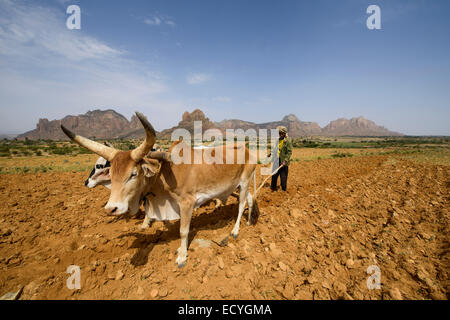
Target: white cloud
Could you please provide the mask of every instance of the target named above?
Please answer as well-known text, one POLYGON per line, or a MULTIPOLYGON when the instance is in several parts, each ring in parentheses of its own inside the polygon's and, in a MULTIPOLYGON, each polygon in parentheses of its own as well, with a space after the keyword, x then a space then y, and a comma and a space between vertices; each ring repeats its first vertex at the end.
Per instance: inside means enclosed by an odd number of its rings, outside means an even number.
POLYGON ((116 48, 100 40, 85 34, 84 30, 67 30, 65 23, 66 15, 64 11, 35 5, 28 2, 13 2, 9 0, 0 0, 0 86, 0 126, 3 131, 31 130, 39 118, 44 117, 52 119, 59 118, 68 114, 83 113, 92 108, 113 108, 129 117, 136 109, 152 115, 164 115, 163 120, 157 122, 156 127, 172 125, 170 114, 174 111, 177 115, 183 110, 181 101, 166 100, 161 96, 169 90, 166 84, 165 77, 155 70, 151 70, 143 63, 127 58, 127 52, 116 48), (16 115, 22 115, 19 124, 16 115))
POLYGON ((166 20, 165 23, 170 26, 173 27, 177 26, 176 25, 174 21, 172 20, 166 20))
POLYGON ((173 18, 163 15, 155 14, 150 17, 143 20, 144 23, 150 25, 155 26, 159 26, 164 24, 173 27, 177 26, 173 18))
POLYGON ((8 0, 0 0, 0 4, 1 12, 0 16, 2 27, 0 34, 0 55, 12 56, 16 57, 33 56, 37 58, 45 58, 52 54, 72 60, 82 60, 88 58, 107 58, 121 55, 122 51, 114 49, 103 43, 78 31, 69 30, 65 29, 64 21, 59 14, 51 9, 39 7, 30 7, 12 2, 8 0))
POLYGON ((211 79, 211 76, 207 74, 203 73, 193 73, 189 75, 188 75, 186 79, 187 83, 191 85, 195 85, 200 84, 207 82, 211 79))
POLYGON ((149 18, 148 18, 144 20, 144 23, 151 25, 160 25, 161 23, 161 19, 156 16, 153 17, 149 18))

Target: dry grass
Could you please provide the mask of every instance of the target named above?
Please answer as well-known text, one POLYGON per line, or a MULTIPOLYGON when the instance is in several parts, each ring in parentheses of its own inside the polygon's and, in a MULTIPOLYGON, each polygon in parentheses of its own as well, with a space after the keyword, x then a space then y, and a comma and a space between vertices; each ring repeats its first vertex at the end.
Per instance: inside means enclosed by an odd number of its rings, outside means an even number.
POLYGON ((446 148, 441 148, 437 149, 429 149, 419 150, 420 152, 413 153, 396 156, 403 159, 412 160, 420 163, 424 163, 449 166, 450 164, 450 149, 446 148))
POLYGON ((388 150, 386 149, 378 149, 374 148, 366 149, 344 148, 294 148, 293 150, 292 159, 295 161, 304 161, 317 160, 331 158, 338 153, 349 154, 356 156, 367 155, 371 155, 376 154, 381 151, 388 150))
POLYGON ((94 154, 84 154, 82 155, 63 155, 41 156, 18 157, 10 158, 0 158, 0 173, 4 174, 17 173, 55 172, 66 172, 70 171, 75 172, 82 172, 91 170, 95 162, 98 158, 98 156, 94 154))
MULTIPOLYGON (((370 148, 366 149, 344 148, 293 148, 292 162, 309 161, 313 161, 338 157, 357 156, 383 155, 384 154, 421 163, 425 163, 443 165, 450 165, 450 148, 425 148, 421 149, 399 148, 370 148)), ((81 172, 90 171, 98 157, 96 154, 79 154, 77 155, 57 155, 39 156, 17 157, 12 158, 0 157, 0 174, 28 173, 45 172, 81 172)), ((261 159, 262 163, 266 163, 269 159, 261 159)))

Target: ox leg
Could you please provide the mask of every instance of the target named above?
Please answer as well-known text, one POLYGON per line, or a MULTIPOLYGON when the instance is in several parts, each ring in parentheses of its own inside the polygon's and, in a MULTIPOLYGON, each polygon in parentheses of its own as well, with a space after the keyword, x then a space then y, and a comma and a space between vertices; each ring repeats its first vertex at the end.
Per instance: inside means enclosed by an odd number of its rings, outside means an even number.
POLYGON ((221 206, 225 205, 228 199, 228 196, 223 196, 219 198, 216 198, 215 200, 216 204, 215 209, 219 208, 221 206))
POLYGON ((229 196, 235 197, 233 198, 239 199, 239 194, 237 194, 234 192, 229 196))
POLYGON ((141 226, 142 231, 143 230, 147 229, 150 225, 151 220, 147 214, 146 214, 143 222, 141 226))
POLYGON ((147 229, 150 225, 151 222, 150 213, 151 208, 149 203, 147 202, 149 201, 145 201, 144 205, 145 209, 145 215, 143 223, 141 226, 142 231, 143 230, 147 229))
POLYGON ((215 199, 215 204, 216 202, 215 209, 216 209, 223 205, 223 204, 222 200, 218 199, 215 199))
POLYGON ((188 241, 188 237, 191 219, 194 206, 194 202, 185 203, 180 204, 180 232, 181 244, 177 251, 178 255, 176 263, 180 269, 185 265, 188 255, 187 251, 188 241))
POLYGON ((251 193, 249 191, 247 194, 248 211, 248 218, 247 225, 251 225, 251 217, 253 206, 253 197, 251 193))
POLYGON ((237 220, 235 225, 231 233, 231 234, 235 240, 236 239, 239 233, 240 223, 244 209, 246 204, 248 191, 248 184, 244 186, 241 185, 239 197, 239 211, 237 220))

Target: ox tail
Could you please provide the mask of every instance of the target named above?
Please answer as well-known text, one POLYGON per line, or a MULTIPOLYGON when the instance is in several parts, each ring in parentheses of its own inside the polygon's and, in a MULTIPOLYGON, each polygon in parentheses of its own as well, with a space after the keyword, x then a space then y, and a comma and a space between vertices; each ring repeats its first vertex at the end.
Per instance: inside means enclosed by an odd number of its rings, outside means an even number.
POLYGON ((257 195, 256 176, 256 168, 253 174, 253 180, 254 190, 252 200, 252 211, 251 216, 249 220, 250 224, 254 224, 253 225, 257 223, 260 213, 259 208, 257 202, 257 195))
POLYGON ((254 190, 254 194, 253 192, 255 200, 256 200, 256 195, 257 197, 256 190, 256 168, 253 174, 253 178, 254 190))

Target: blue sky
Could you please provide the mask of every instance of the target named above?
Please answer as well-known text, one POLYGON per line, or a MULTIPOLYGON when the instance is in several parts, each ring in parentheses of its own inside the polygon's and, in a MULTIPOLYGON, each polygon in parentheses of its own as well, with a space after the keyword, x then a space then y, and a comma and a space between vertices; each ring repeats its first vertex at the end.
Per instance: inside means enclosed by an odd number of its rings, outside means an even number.
POLYGON ((68 114, 82 114, 89 110, 112 108, 130 118, 134 110, 143 111, 158 130, 177 125, 183 111, 200 108, 214 121, 235 118, 256 122, 279 120, 286 114, 293 113, 302 121, 316 121, 322 126, 337 118, 363 116, 392 130, 413 135, 450 135, 450 19, 450 2, 446 0, 413 0, 365 1, 361 0, 259 1, 242 0, 174 1, 144 1, 68 0, 24 1, 0 0, 0 133, 18 133, 33 129, 39 118, 59 119, 68 114), (81 30, 67 30, 66 25, 66 7, 75 3, 81 7, 81 30), (381 30, 368 30, 366 26, 367 8, 371 3, 381 7, 381 30))

